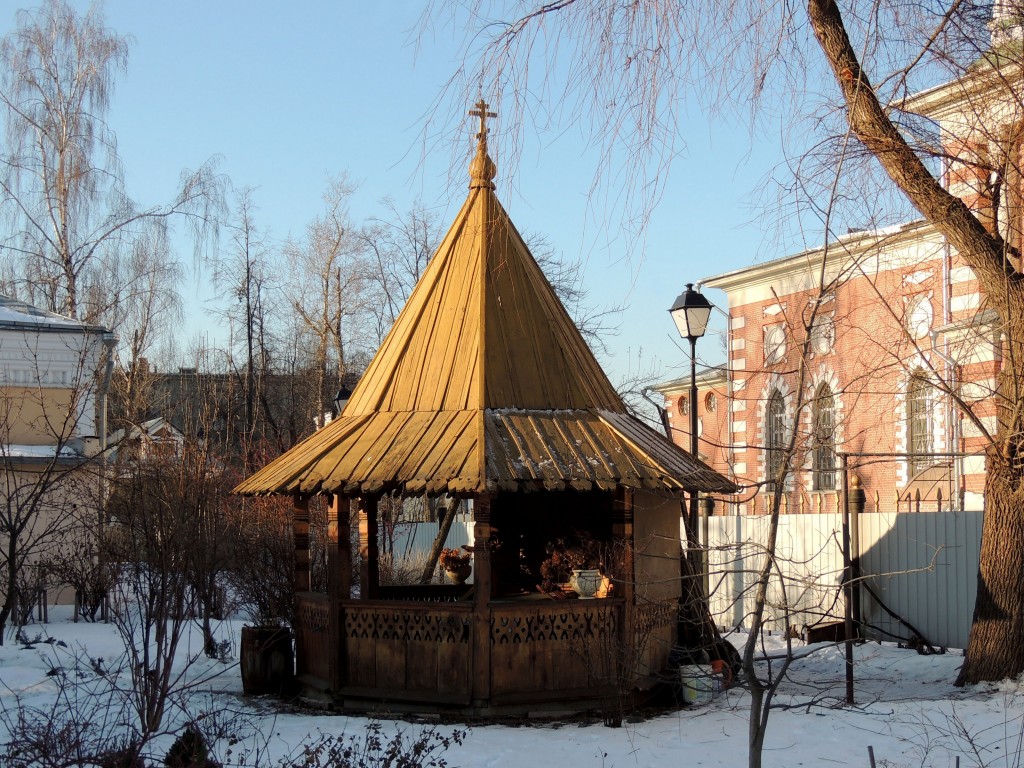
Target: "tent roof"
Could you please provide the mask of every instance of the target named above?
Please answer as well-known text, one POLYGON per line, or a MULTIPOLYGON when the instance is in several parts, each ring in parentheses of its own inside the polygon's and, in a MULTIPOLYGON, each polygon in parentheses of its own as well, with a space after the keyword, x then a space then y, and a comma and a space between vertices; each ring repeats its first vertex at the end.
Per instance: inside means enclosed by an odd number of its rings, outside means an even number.
POLYGON ((482 127, 477 154, 470 165, 470 195, 339 418, 244 481, 234 490, 244 494, 331 492, 352 495, 390 491, 469 494, 508 490, 612 488, 617 485, 674 490, 694 487, 704 491, 732 492, 732 483, 626 413, 626 409, 494 193, 495 167, 487 153, 486 130, 482 127))

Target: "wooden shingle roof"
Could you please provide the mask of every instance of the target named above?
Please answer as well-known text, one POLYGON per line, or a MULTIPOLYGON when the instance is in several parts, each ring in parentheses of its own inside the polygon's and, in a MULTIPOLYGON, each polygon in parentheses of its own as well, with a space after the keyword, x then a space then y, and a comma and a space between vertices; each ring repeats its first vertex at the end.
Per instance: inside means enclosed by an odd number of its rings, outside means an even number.
POLYGON ((477 154, 470 167, 470 195, 352 395, 342 415, 241 483, 234 491, 244 494, 335 492, 346 496, 382 492, 475 494, 503 490, 576 489, 631 487, 677 491, 687 488, 726 493, 736 490, 732 483, 630 415, 494 193, 495 166, 487 154, 486 131, 482 130, 477 154))

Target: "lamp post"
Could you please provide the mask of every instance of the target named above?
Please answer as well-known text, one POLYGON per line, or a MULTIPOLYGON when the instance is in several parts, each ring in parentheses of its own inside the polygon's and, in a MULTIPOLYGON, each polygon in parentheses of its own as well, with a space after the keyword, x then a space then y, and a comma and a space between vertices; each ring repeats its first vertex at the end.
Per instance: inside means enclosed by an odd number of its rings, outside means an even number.
MULTIPOLYGON (((690 453, 695 458, 699 458, 698 445, 697 393, 695 351, 697 339, 703 336, 706 331, 712 308, 712 304, 700 293, 694 290, 692 283, 688 283, 684 292, 678 296, 669 311, 681 336, 689 341, 690 347, 691 367, 689 401, 690 453)), ((695 489, 690 489, 688 529, 694 545, 700 546, 698 527, 698 510, 697 493, 695 489)))

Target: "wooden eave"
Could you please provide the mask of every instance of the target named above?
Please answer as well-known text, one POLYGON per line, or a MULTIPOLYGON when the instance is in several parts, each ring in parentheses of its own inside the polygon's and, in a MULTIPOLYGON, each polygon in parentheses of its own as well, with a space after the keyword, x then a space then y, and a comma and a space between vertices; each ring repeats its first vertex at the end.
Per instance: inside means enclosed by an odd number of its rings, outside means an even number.
POLYGON ((716 493, 734 493, 737 487, 702 462, 696 461, 654 430, 627 414, 597 410, 544 410, 492 409, 478 411, 381 413, 338 419, 240 484, 234 491, 243 494, 314 494, 328 492, 348 496, 383 493, 474 495, 499 491, 578 490, 609 490, 618 486, 674 493, 693 488, 716 493), (485 465, 478 468, 474 457, 485 455, 485 465), (482 432, 485 445, 478 443, 482 432))

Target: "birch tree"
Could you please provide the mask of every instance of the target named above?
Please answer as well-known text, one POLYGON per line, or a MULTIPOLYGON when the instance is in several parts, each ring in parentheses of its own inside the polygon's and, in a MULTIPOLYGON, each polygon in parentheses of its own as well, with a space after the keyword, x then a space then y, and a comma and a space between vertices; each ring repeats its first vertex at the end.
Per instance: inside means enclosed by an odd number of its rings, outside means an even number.
MULTIPOLYGON (((159 239, 173 221, 189 222, 198 248, 216 234, 216 218, 220 209, 222 183, 212 162, 182 174, 180 188, 171 203, 149 207, 138 206, 127 194, 114 131, 106 122, 117 76, 127 70, 129 39, 106 27, 98 3, 80 16, 63 0, 47 0, 38 10, 17 12, 17 27, 0 41, 0 113, 3 119, 5 145, 0 153, 0 212, 4 217, 2 290, 43 308, 86 321, 113 326, 125 302, 150 289, 151 263, 137 261, 141 251, 137 248, 140 238, 159 239)), ((177 290, 177 281, 170 280, 159 289, 170 294, 177 290)))
POLYGON ((354 348, 366 348, 366 339, 362 338, 366 324, 364 319, 370 312, 366 294, 367 279, 362 254, 365 240, 349 218, 348 203, 356 187, 342 174, 331 182, 323 196, 324 211, 308 223, 303 240, 289 242, 284 249, 290 276, 286 289, 286 299, 297 321, 297 335, 310 340, 306 347, 311 350, 311 359, 307 361, 313 377, 312 401, 318 417, 328 405, 350 372, 354 348))

